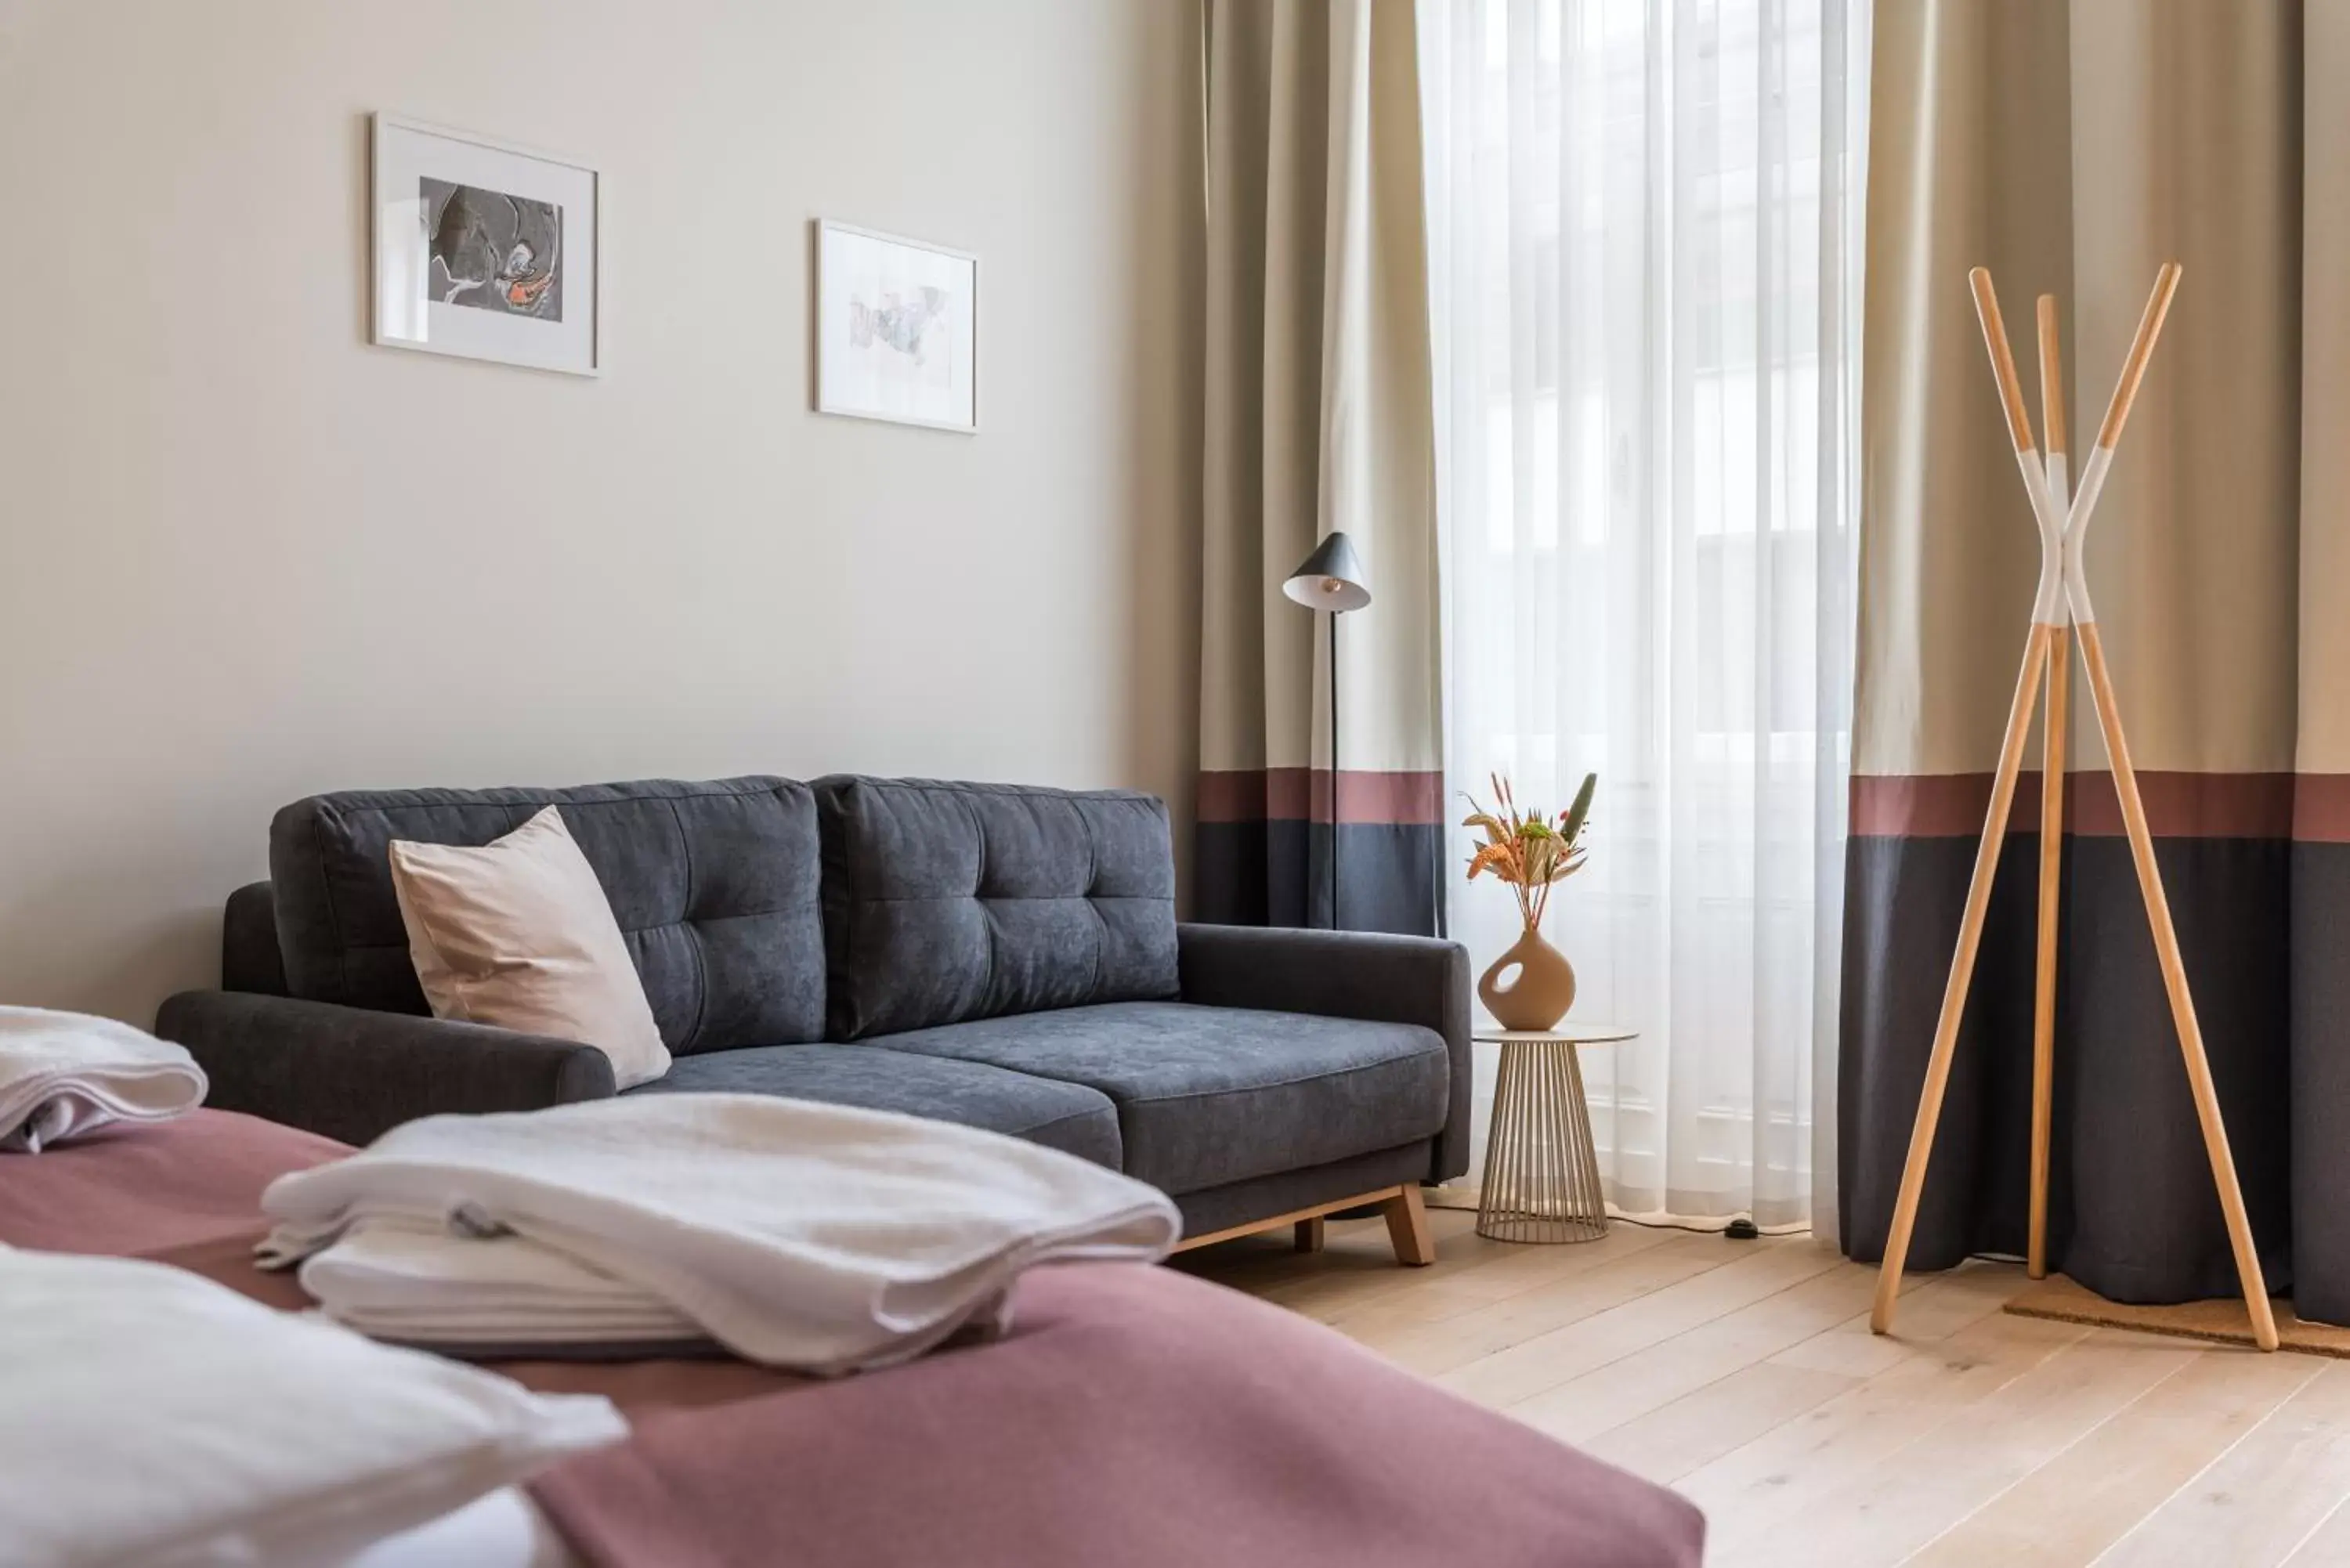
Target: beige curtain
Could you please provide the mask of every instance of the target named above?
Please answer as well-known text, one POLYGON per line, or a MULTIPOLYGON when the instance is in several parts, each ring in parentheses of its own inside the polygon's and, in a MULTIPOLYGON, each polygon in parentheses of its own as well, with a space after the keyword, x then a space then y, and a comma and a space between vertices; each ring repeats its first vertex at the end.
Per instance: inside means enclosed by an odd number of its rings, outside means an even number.
MULTIPOLYGON (((2029 613, 2037 547, 1965 283, 1970 265, 1990 266, 2030 387, 2033 296, 2060 297, 2074 453, 2086 451, 2159 262, 2181 261, 2185 277, 2089 535, 2087 570, 2270 1283, 2299 1280, 2303 1314, 2350 1318, 2350 822, 2349 634, 2329 595, 2350 562, 2343 429, 2350 391, 2341 282, 2350 246, 2350 6, 2173 0, 1880 0, 1876 19, 1864 366, 1863 524, 1841 1083, 1843 1236, 1859 1256, 1881 1250, 2029 613)), ((2108 1295, 2142 1302, 2230 1293, 2233 1276, 2093 716, 2076 697, 2067 828, 2052 1242, 2058 1265, 2108 1295)), ((2038 780, 2024 781, 1912 1257, 1923 1268, 2023 1245, 2038 780)))
POLYGON ((1208 0, 1207 30, 1208 313, 1201 742, 1194 907, 1206 919, 1425 931, 1439 921, 1441 781, 1437 551, 1418 88, 1409 0, 1208 0), (1362 556, 1374 597, 1337 629, 1340 757, 1330 756, 1330 645, 1323 618, 1282 597, 1282 581, 1329 531, 1346 531, 1362 556), (1338 908, 1329 907, 1335 854, 1338 908))
MULTIPOLYGON (((2074 431, 2094 431, 2160 261, 2181 261, 2186 276, 2106 493, 2090 548, 2094 590, 2141 768, 2230 774, 2293 768, 2298 505, 2302 64, 2299 6, 2183 0, 1896 0, 1879 6, 1865 344, 1867 410, 1857 771, 1868 774, 1988 773, 1996 753, 2025 620, 2037 544, 2005 440, 1964 275, 1976 264, 1991 268, 2030 387, 2033 299, 2054 292, 2064 312, 2074 431)), ((2093 721, 2081 714, 2082 764, 2103 765, 2093 721)))

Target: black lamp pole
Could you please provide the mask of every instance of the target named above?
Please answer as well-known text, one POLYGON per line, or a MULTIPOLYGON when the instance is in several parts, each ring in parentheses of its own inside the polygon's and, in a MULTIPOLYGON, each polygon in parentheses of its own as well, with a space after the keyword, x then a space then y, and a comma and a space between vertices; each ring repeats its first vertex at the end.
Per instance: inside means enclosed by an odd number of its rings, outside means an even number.
POLYGON ((1337 621, 1339 615, 1367 607, 1372 598, 1359 558, 1346 533, 1333 531, 1282 585, 1284 594, 1295 602, 1328 615, 1328 634, 1332 800, 1328 875, 1330 929, 1341 929, 1338 899, 1339 817, 1339 673, 1337 653, 1337 621))

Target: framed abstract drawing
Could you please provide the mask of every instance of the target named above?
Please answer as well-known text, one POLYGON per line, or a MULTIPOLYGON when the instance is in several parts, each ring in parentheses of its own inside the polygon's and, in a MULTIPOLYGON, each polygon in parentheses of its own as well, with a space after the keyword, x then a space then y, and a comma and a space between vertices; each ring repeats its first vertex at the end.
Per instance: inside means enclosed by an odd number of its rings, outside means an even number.
POLYGON ((372 340, 377 344, 578 374, 600 372, 598 275, 599 175, 595 170, 551 155, 379 113, 372 118, 372 340))
POLYGON ((817 223, 816 407, 822 412, 897 421, 964 432, 979 429, 976 364, 979 258, 941 246, 822 221, 817 223))

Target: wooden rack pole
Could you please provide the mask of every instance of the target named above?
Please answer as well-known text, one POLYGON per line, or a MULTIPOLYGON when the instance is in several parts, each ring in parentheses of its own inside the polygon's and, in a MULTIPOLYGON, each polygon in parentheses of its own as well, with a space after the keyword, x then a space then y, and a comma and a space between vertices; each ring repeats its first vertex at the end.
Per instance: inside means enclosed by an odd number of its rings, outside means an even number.
MULTIPOLYGON (((1872 1331, 1884 1334, 1891 1326, 1993 881, 2049 645, 2049 628, 2035 619, 2028 636, 1970 884, 1882 1262, 1871 1314, 1872 1331)), ((2016 458, 2030 487, 2038 487, 2044 478, 2033 443, 2021 386, 1989 271, 1977 267, 1969 277, 2016 458)), ((2045 491, 2033 488, 2036 517, 2043 514, 2045 491)))
MULTIPOLYGON (((2046 1275, 2046 1225, 2053 1102, 2054 1042, 2056 999, 2065 759, 2069 710, 2070 633, 2064 625, 2051 628, 2046 676, 2035 973, 2027 1275, 2036 1281, 2046 1275)), ((2068 446, 2062 383, 2059 323, 2055 296, 2043 294, 2036 302, 2042 409, 2051 498, 2060 513, 2069 503, 2068 446)))
POLYGON ((2053 1109, 2054 1042, 2056 999, 2067 731, 2069 721, 2069 669, 2072 639, 2067 628, 2054 628, 2050 632, 2044 729, 2032 1103, 2027 1276, 2037 1281, 2046 1276, 2046 1234, 2053 1109))
POLYGON ((2049 628, 2034 623, 2030 632, 2013 697, 1983 831, 1970 883, 1957 945, 1948 979, 1872 1309, 1871 1328, 1879 1334, 1889 1331, 1947 1085, 1999 857, 2044 665, 2049 628))
POLYGON ((2078 639, 2116 791, 2203 1140, 2222 1209, 2237 1272, 2257 1344, 2264 1352, 2277 1349, 2279 1340, 2189 988, 2096 623, 2092 619, 2078 625, 2078 639))

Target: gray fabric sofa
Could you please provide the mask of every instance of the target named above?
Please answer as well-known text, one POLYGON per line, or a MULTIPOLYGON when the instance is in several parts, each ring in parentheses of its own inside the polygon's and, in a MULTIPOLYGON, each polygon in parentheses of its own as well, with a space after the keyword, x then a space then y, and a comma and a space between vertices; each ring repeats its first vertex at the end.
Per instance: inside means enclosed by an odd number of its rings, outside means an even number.
POLYGON ((360 1143, 417 1115, 529 1108, 614 1094, 609 1063, 589 1045, 432 1019, 415 978, 388 870, 390 840, 484 844, 556 804, 610 898, 674 1063, 665 1078, 629 1092, 746 1091, 908 1112, 1022 1136, 1127 1171, 1176 1197, 1192 1239, 1295 1220, 1302 1246, 1320 1234, 1314 1214, 1369 1200, 1385 1204, 1400 1257, 1427 1259, 1418 1187, 1467 1168, 1469 967, 1458 945, 1422 938, 1178 924, 1166 808, 1150 795, 852 777, 803 783, 757 776, 709 783, 650 782, 567 789, 345 793, 309 798, 281 810, 271 826, 269 881, 237 889, 225 908, 223 989, 170 998, 156 1026, 195 1054, 213 1079, 213 1103, 360 1143))

